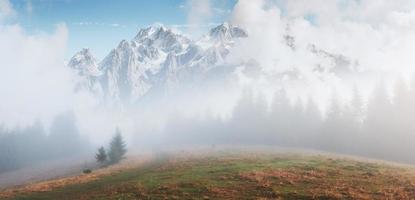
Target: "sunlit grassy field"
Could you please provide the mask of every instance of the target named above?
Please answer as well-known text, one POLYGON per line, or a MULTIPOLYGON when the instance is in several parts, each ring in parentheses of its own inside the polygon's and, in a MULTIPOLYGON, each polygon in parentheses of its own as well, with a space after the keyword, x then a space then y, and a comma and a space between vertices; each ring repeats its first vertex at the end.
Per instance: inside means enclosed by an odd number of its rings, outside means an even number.
POLYGON ((222 152, 213 154, 199 155, 165 155, 143 165, 117 172, 77 184, 69 184, 57 187, 44 191, 33 191, 29 192, 21 190, 4 199, 143 199, 415 199, 415 173, 412 168, 404 166, 390 165, 373 162, 367 162, 350 159, 324 155, 309 155, 282 153, 277 154, 237 153, 222 152))

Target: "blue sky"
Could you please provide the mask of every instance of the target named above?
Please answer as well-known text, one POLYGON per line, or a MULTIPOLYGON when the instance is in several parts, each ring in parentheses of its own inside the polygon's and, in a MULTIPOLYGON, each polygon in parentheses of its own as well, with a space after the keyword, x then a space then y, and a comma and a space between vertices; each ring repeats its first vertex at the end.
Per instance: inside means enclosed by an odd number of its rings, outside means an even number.
MULTIPOLYGON (((123 39, 130 39, 134 37, 140 28, 156 23, 161 23, 169 26, 174 25, 185 25, 189 22, 187 16, 191 6, 189 2, 185 0, 82 0, 10 0, 17 13, 14 22, 20 24, 29 33, 48 32, 52 32, 56 26, 56 24, 65 23, 69 32, 69 37, 67 53, 68 60, 75 52, 84 47, 89 47, 100 60, 103 57, 123 39)), ((213 0, 211 3, 212 14, 208 21, 213 24, 225 21, 228 17, 232 8, 237 0, 213 0)), ((186 28, 180 28, 185 32, 186 28)))

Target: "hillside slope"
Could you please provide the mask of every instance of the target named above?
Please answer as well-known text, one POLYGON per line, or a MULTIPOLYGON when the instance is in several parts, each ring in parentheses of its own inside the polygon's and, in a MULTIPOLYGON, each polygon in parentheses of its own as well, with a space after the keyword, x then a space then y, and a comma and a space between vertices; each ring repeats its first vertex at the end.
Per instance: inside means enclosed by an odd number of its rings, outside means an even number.
POLYGON ((55 187, 49 190, 28 192, 21 190, 7 197, 2 196, 6 199, 411 199, 415 198, 415 170, 408 167, 360 161, 341 157, 314 154, 310 155, 289 153, 256 153, 219 151, 214 153, 185 155, 183 154, 165 155, 153 161, 135 168, 126 169, 120 172, 116 172, 87 181, 55 187))

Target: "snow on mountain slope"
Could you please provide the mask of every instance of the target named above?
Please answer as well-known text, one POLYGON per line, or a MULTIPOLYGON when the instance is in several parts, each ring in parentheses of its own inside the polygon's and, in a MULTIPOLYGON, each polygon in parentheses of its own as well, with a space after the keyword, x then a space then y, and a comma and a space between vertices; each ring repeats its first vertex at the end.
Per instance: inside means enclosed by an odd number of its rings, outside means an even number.
MULTIPOLYGON (((245 38, 249 37, 247 31, 228 23, 224 23, 210 30, 210 32, 199 40, 193 41, 185 36, 159 24, 140 30, 136 36, 130 41, 123 40, 98 64, 88 49, 84 49, 76 54, 71 60, 68 65, 79 73, 83 87, 101 95, 105 100, 132 103, 139 101, 144 96, 154 93, 174 93, 176 89, 183 87, 192 87, 218 77, 226 77, 234 71, 235 66, 227 63, 226 58, 236 44, 245 38)), ((346 62, 338 62, 339 58, 348 59, 340 55, 332 56, 328 52, 318 51, 314 48, 309 51, 316 56, 335 60, 333 65, 350 65, 346 62)), ((291 36, 291 42, 283 45, 291 46, 294 52, 295 38, 291 36)), ((348 66, 340 66, 346 68, 348 66)))
POLYGON ((100 73, 98 69, 98 64, 97 66, 96 60, 88 48, 84 48, 73 56, 68 65, 69 66, 76 70, 79 70, 80 75, 86 75, 99 76, 100 73))
POLYGON ((75 54, 71 59, 68 64, 69 67, 75 70, 78 75, 76 82, 76 90, 83 90, 85 89, 90 91, 96 95, 102 95, 102 89, 99 80, 102 74, 100 70, 98 69, 98 65, 96 60, 93 56, 91 52, 88 48, 85 48, 75 54))
POLYGON ((170 29, 168 29, 162 25, 156 24, 152 26, 145 29, 140 30, 136 37, 132 40, 138 43, 148 47, 152 47, 160 50, 164 52, 170 52, 179 53, 186 49, 189 44, 191 40, 175 32, 170 29))
POLYGON ((190 43, 190 39, 176 33, 160 25, 156 25, 145 29, 140 30, 137 36, 130 42, 124 40, 119 44, 117 48, 112 50, 108 56, 99 64, 99 69, 103 74, 101 81, 105 93, 108 98, 131 102, 137 101, 141 97, 147 93, 157 82, 156 74, 160 72, 169 54, 179 54, 185 50, 190 43))
POLYGON ((130 41, 124 40, 114 49, 98 64, 88 49, 85 49, 76 54, 71 60, 68 65, 72 68, 77 71, 82 80, 84 88, 92 90, 97 84, 102 90, 102 95, 107 99, 126 102, 135 102, 155 88, 159 90, 172 91, 179 86, 188 82, 193 82, 204 76, 212 68, 223 62, 231 47, 235 39, 245 37, 247 37, 247 33, 235 26, 225 23, 213 29, 202 39, 196 42, 159 24, 154 25, 140 30, 136 36, 130 41))
POLYGON ((243 38, 248 37, 247 32, 242 29, 226 22, 212 29, 209 33, 209 38, 214 42, 222 44, 232 43, 237 38, 243 38))

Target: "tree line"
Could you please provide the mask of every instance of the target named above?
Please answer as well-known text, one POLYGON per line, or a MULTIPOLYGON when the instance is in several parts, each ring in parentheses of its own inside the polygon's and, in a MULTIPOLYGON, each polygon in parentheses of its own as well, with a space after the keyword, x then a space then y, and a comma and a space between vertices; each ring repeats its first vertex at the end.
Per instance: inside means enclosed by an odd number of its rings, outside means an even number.
POLYGON ((45 130, 41 122, 37 122, 30 126, 22 128, 14 128, 12 129, 0 128, 0 173, 21 168, 25 166, 29 166, 44 161, 81 155, 89 150, 89 141, 80 135, 76 125, 75 116, 71 113, 64 113, 54 118, 49 130, 45 130))
POLYGON ((165 138, 168 143, 217 144, 260 144, 313 149, 385 159, 415 163, 415 158, 412 154, 415 150, 415 94, 415 83, 411 87, 405 81, 398 79, 390 93, 382 80, 378 82, 366 101, 356 86, 354 90, 351 100, 347 102, 340 101, 339 97, 334 91, 325 112, 321 111, 312 97, 304 100, 300 99, 294 102, 290 101, 285 90, 280 90, 276 92, 270 105, 261 94, 256 95, 250 90, 245 90, 234 109, 230 118, 226 120, 222 120, 217 117, 208 115, 200 118, 191 118, 175 116, 170 119, 165 128, 165 138))

